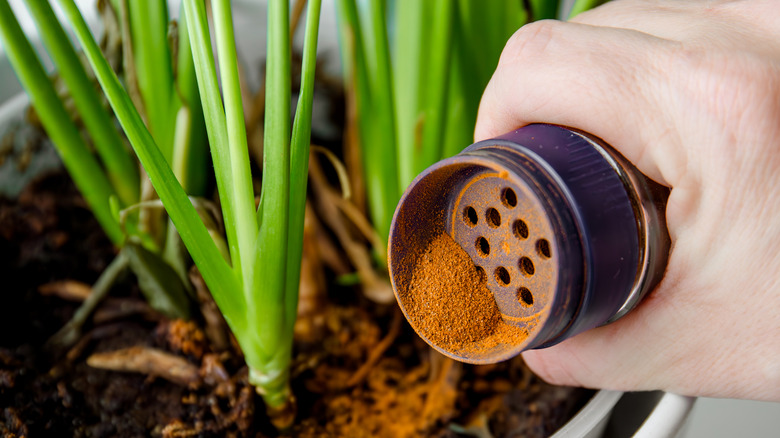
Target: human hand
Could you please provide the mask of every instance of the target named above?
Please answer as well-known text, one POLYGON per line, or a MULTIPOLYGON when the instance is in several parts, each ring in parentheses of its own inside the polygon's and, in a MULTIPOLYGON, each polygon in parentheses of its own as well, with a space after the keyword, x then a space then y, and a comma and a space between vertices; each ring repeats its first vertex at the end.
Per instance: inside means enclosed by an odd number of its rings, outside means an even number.
POLYGON ((604 139, 652 179, 672 188, 665 215, 673 246, 663 281, 637 308, 617 322, 588 331, 552 347, 522 353, 529 366, 547 381, 559 384, 626 390, 661 389, 681 394, 780 401, 780 9, 775 1, 693 2, 623 0, 609 3, 567 22, 541 21, 523 27, 510 39, 481 102, 475 136, 477 140, 491 138, 530 123, 543 122, 581 129, 604 139))

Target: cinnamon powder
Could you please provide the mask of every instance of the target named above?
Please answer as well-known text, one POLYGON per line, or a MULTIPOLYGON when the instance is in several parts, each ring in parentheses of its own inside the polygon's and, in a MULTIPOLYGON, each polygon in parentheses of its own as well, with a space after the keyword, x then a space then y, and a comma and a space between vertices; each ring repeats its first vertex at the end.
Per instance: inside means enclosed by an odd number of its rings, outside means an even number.
POLYGON ((404 294, 403 300, 414 328, 431 342, 446 350, 455 351, 467 349, 491 336, 502 322, 500 313, 491 292, 487 288, 484 274, 480 274, 466 252, 446 233, 442 233, 433 239, 414 266, 410 283, 404 294))

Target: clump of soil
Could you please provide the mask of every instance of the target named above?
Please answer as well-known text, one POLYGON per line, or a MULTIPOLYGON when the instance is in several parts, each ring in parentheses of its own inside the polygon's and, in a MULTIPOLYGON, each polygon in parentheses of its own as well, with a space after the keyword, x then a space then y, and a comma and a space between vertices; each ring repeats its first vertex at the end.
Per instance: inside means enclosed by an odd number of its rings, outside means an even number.
POLYGON ((487 287, 484 275, 480 275, 467 253, 447 233, 442 233, 433 239, 415 265, 410 283, 402 297, 412 324, 420 333, 434 344, 446 350, 453 351, 461 350, 468 345, 485 339, 493 333, 501 322, 500 312, 491 293, 487 287))

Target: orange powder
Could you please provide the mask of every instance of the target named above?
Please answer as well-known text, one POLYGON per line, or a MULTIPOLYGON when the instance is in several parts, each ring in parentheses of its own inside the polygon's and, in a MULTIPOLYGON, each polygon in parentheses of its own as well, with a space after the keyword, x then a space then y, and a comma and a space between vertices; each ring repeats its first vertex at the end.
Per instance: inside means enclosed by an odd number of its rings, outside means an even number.
POLYGON ((478 272, 468 255, 448 234, 441 234, 435 238, 422 254, 414 267, 410 284, 402 298, 414 328, 433 343, 446 350, 460 350, 468 345, 483 340, 493 334, 501 321, 501 316, 492 294, 486 287, 484 274, 478 272))

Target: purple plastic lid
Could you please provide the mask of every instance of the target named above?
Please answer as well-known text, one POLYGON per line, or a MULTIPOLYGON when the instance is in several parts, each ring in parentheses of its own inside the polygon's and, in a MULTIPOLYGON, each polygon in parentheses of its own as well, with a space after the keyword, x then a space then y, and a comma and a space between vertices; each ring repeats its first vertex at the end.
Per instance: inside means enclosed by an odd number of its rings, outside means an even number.
POLYGON ((536 338, 541 343, 528 346, 534 348, 546 347, 607 322, 624 304, 636 278, 640 259, 639 227, 633 205, 626 186, 606 156, 581 134, 556 125, 533 124, 493 139, 473 144, 458 155, 490 157, 513 169, 530 183, 535 184, 546 203, 549 217, 556 219, 559 246, 557 250, 562 264, 559 271, 558 290, 552 316, 541 329, 536 338))

